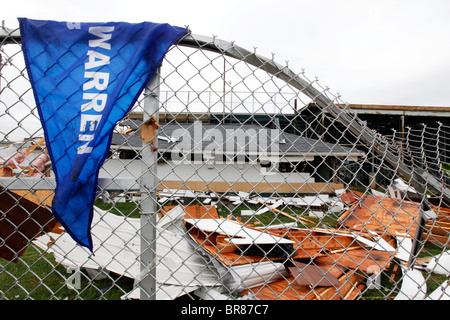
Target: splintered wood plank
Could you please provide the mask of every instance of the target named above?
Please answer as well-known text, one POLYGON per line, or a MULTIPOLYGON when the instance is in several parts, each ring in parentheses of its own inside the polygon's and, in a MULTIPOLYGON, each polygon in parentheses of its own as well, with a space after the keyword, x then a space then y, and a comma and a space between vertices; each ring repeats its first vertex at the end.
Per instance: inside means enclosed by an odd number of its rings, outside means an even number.
POLYGON ((393 236, 399 233, 414 236, 420 212, 420 207, 418 203, 403 200, 399 201, 385 197, 379 197, 371 195, 365 195, 345 213, 339 219, 342 224, 352 230, 365 231, 372 231, 382 235, 388 233, 393 236))
POLYGON ((449 245, 450 236, 446 235, 448 236, 437 235, 435 234, 431 234, 427 237, 427 241, 429 241, 436 244, 445 245, 449 245))
POLYGON ((190 236, 201 246, 214 258, 217 259, 227 266, 236 266, 251 263, 256 263, 262 261, 268 261, 268 259, 260 256, 252 256, 236 254, 233 249, 232 253, 227 246, 223 247, 212 242, 210 237, 204 238, 199 237, 199 235, 195 233, 190 233, 190 236))
POLYGON ((363 280, 361 276, 354 272, 350 272, 342 275, 339 280, 342 285, 338 287, 334 287, 320 288, 316 290, 317 300, 345 300, 356 299, 360 291, 355 290, 363 280))
POLYGON ((450 223, 442 223, 438 222, 440 223, 427 223, 425 227, 431 233, 435 235, 441 235, 448 236, 450 232, 450 223))
POLYGON ((54 195, 54 191, 52 190, 9 190, 12 192, 26 199, 35 203, 36 204, 41 206, 44 205, 50 208, 51 208, 54 195))
POLYGON ((340 284, 339 280, 327 269, 317 265, 311 264, 305 264, 297 261, 293 261, 293 266, 288 268, 292 275, 294 275, 296 282, 300 285, 310 285, 314 287, 319 286, 339 286, 340 284))
POLYGON ((344 267, 334 263, 335 262, 322 261, 318 261, 314 260, 314 264, 321 267, 325 269, 335 277, 339 279, 348 269, 349 268, 344 267))
POLYGON ((344 203, 349 204, 353 203, 359 200, 363 195, 363 193, 355 191, 350 191, 341 195, 341 199, 344 203))
POLYGON ((389 266, 391 261, 393 258, 393 254, 385 251, 372 250, 370 251, 363 249, 358 249, 345 251, 341 253, 329 254, 325 256, 321 256, 314 259, 315 262, 320 263, 336 264, 349 269, 360 270, 369 275, 380 271, 385 269, 389 266))
POLYGON ((448 220, 450 219, 450 208, 443 207, 431 206, 434 211, 438 214, 438 219, 443 219, 441 218, 448 220))
POLYGON ((297 284, 294 277, 290 275, 290 277, 273 282, 265 284, 244 290, 241 293, 241 295, 254 294, 259 300, 314 300, 316 297, 313 290, 307 286, 302 286, 297 284))
MULTIPOLYGON (((216 207, 215 206, 199 205, 191 205, 187 206, 182 206, 186 213, 184 218, 197 219, 217 219, 219 218, 216 207)), ((178 205, 174 205, 172 206, 163 206, 161 211, 165 214, 177 206, 178 205)))
MULTIPOLYGON (((233 266, 270 260, 268 257, 241 254, 235 250, 238 245, 246 245, 259 244, 261 247, 266 244, 271 245, 284 245, 282 244, 292 245, 292 240, 282 238, 268 232, 243 226, 237 222, 230 221, 222 219, 199 219, 195 220, 191 219, 185 219, 186 226, 190 236, 194 240, 214 257, 227 266, 233 266)), ((281 257, 279 258, 269 258, 271 260, 282 260, 286 258, 281 257)))
POLYGON ((268 232, 270 232, 281 237, 287 237, 294 241, 294 249, 298 252, 293 258, 299 259, 300 258, 312 258, 323 251, 343 250, 351 246, 355 242, 355 238, 350 235, 341 234, 330 231, 327 232, 313 229, 294 229, 288 230, 279 228, 281 229, 268 229, 268 232))
POLYGON ((432 208, 437 214, 437 219, 433 221, 428 222, 425 227, 428 233, 426 237, 425 237, 427 241, 437 244, 442 245, 448 245, 449 241, 450 233, 450 208, 438 207, 432 206, 432 208))
POLYGON ((333 300, 352 299, 356 299, 361 291, 357 289, 362 280, 362 277, 353 272, 346 274, 344 274, 339 278, 340 286, 324 287, 317 287, 305 286, 297 284, 293 275, 285 279, 280 280, 251 288, 242 291, 240 295, 254 294, 259 300, 333 300))

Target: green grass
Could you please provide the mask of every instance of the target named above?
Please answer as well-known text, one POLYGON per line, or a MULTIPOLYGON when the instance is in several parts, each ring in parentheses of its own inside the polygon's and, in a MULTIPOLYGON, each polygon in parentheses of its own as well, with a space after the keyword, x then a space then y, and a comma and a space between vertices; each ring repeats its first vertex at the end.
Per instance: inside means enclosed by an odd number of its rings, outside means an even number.
POLYGON ((126 202, 119 202, 106 204, 101 201, 102 200, 97 200, 94 205, 103 210, 108 211, 115 214, 128 217, 131 218, 138 218, 140 217, 138 205, 134 202, 130 201, 126 202))
POLYGON ((65 267, 56 262, 52 254, 43 253, 42 251, 34 246, 29 246, 18 263, 13 263, 0 258, 0 300, 70 300, 80 299, 81 300, 98 300, 102 299, 111 300, 119 300, 122 295, 132 289, 134 280, 113 274, 105 280, 91 281, 87 275, 82 271, 80 278, 80 288, 77 290, 69 289, 66 284, 66 280, 72 274, 67 272, 65 267))

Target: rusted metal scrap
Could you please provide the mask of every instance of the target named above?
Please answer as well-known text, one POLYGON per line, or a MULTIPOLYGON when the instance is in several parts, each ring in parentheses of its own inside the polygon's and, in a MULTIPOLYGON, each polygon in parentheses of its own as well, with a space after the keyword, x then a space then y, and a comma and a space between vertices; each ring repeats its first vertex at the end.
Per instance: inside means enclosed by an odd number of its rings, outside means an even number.
POLYGON ((339 218, 339 222, 348 229, 352 230, 368 232, 375 232, 380 235, 387 233, 393 236, 400 234, 408 234, 413 237, 416 231, 419 215, 420 217, 420 204, 415 202, 403 200, 401 201, 387 197, 381 197, 368 194, 365 194, 356 202, 339 218))
POLYGON ((156 134, 156 130, 160 129, 161 127, 157 120, 153 115, 152 117, 141 125, 140 130, 140 137, 145 143, 149 143, 149 141, 152 146, 150 151, 156 151, 157 149, 155 141, 156 134))

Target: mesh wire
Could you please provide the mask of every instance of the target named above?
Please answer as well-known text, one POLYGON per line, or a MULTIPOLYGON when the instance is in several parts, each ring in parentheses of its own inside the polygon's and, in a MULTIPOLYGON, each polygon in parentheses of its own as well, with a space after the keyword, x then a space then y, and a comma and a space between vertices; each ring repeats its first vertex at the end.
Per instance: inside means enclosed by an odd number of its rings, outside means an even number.
POLYGON ((383 134, 370 127, 341 98, 303 72, 297 74, 274 61, 220 39, 189 35, 171 48, 161 65, 158 85, 142 95, 132 110, 116 128, 110 153, 101 170, 93 224, 94 255, 77 246, 49 214, 54 185, 52 167, 48 160, 38 167, 35 160, 48 153, 23 60, 18 30, 3 29, 0 45, 1 64, 0 83, 0 134, 2 139, 1 218, 0 299, 181 299, 279 300, 380 299, 447 299, 448 260, 448 138, 449 126, 444 121, 418 125, 383 134), (144 121, 153 115, 161 126, 152 149, 139 136, 144 121), (154 260, 143 263, 148 248, 154 248, 154 260), (146 296, 140 293, 153 280, 156 284, 146 296), (148 98, 159 107, 149 111, 148 98), (154 232, 155 238, 147 238, 147 232, 154 232), (153 185, 145 185, 146 179, 153 181, 153 185))

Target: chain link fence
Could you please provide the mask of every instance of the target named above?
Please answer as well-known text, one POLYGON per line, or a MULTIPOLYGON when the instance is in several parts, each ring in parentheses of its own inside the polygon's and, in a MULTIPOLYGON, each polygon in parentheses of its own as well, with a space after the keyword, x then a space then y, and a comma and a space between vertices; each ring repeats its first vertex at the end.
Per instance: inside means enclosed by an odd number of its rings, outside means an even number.
POLYGON ((371 128, 340 98, 302 72, 295 73, 287 66, 236 45, 219 39, 189 34, 175 44, 167 54, 158 73, 126 118, 116 126, 109 155, 100 172, 92 226, 93 252, 77 245, 53 218, 50 210, 55 181, 21 49, 20 31, 3 28, 0 32, 1 75, 0 80, 1 184, 0 251, 0 299, 83 299, 330 300, 449 299, 448 279, 450 256, 447 250, 450 221, 448 178, 450 168, 447 149, 449 124, 438 122, 384 135, 371 128))

